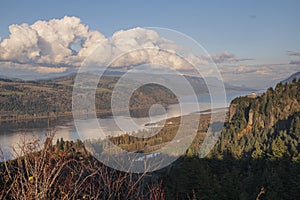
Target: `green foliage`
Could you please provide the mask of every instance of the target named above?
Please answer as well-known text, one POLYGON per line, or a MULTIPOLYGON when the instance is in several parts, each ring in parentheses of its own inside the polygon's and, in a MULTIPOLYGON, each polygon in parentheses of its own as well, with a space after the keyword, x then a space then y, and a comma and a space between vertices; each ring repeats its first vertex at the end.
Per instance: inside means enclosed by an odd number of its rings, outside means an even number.
POLYGON ((279 159, 285 156, 293 158, 298 157, 300 149, 299 141, 300 137, 300 100, 299 96, 300 86, 300 82, 295 81, 287 84, 278 83, 275 89, 269 88, 266 93, 261 95, 256 98, 240 97, 232 101, 232 104, 236 105, 234 115, 231 121, 226 123, 222 133, 222 138, 218 148, 218 153, 221 154, 229 149, 232 154, 236 157, 251 157, 255 159, 265 157, 269 159, 279 159), (222 140, 228 141, 225 145, 222 140), (253 122, 249 125, 250 120, 253 122), (249 115, 251 111, 252 116, 249 115))
POLYGON ((218 199, 241 199, 250 200, 255 199, 262 188, 264 188, 265 193, 261 196, 260 200, 267 199, 276 199, 287 200, 298 199, 300 195, 300 163, 291 161, 284 158, 279 160, 257 159, 237 159, 229 155, 224 155, 223 159, 218 159, 214 157, 209 159, 200 159, 196 157, 191 158, 187 157, 179 161, 175 166, 160 172, 163 177, 163 182, 167 193, 166 195, 167 199, 187 199, 195 193, 195 199, 207 199, 211 200, 218 199))
POLYGON ((276 138, 276 140, 273 140, 271 146, 271 150, 272 154, 271 158, 273 158, 278 159, 283 158, 283 157, 287 150, 287 147, 282 139, 279 137, 280 138, 276 138))
MULTIPOLYGON (((164 177, 164 181, 168 199, 184 199, 194 195, 195 199, 256 199, 260 191, 264 191, 259 199, 298 199, 300 195, 300 115, 300 81, 294 81, 287 84, 278 83, 275 89, 269 88, 267 92, 255 98, 245 97, 239 97, 232 101, 232 105, 236 105, 231 110, 234 114, 230 121, 226 122, 222 134, 221 139, 206 159, 201 159, 193 157, 190 149, 188 150, 185 158, 180 160, 175 166, 172 166, 164 177), (249 124, 250 117, 249 113, 253 113, 252 120, 252 125, 249 124)), ((166 173, 164 170, 162 174, 166 173)))

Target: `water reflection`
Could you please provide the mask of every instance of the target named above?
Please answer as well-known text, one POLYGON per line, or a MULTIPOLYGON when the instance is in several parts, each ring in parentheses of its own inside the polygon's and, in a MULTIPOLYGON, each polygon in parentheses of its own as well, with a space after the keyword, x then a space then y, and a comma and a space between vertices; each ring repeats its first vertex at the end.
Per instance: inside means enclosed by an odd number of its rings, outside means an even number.
MULTIPOLYGON (((64 138, 64 140, 89 139, 97 139, 101 137, 114 136, 124 134, 124 131, 119 129, 115 122, 115 120, 109 117, 101 119, 97 122, 86 119, 82 119, 85 125, 83 134, 82 131, 79 136, 76 130, 75 124, 71 118, 61 118, 49 120, 47 119, 43 119, 18 123, 8 122, 2 122, 0 125, 0 145, 7 160, 14 156, 12 148, 17 148, 17 144, 24 140, 30 140, 28 141, 36 140, 43 141, 47 133, 51 130, 55 130, 54 143, 57 139, 64 138), (103 132, 89 127, 94 127, 92 123, 99 123, 101 126, 103 132)), ((142 118, 135 118, 133 119, 137 126, 131 126, 126 129, 128 132, 132 132, 144 129, 156 127, 162 127, 165 119, 202 111, 207 111, 210 107, 210 98, 209 94, 202 94, 198 96, 199 102, 191 102, 188 96, 183 99, 184 104, 181 105, 185 108, 181 109, 178 104, 170 105, 167 109, 165 114, 142 118), (194 106, 192 106, 197 103, 199 104, 199 110, 193 110, 194 106), (161 122, 161 125, 156 123, 161 122)), ((250 93, 248 92, 236 92, 227 94, 227 99, 229 103, 235 97, 250 93)), ((224 103, 214 103, 215 109, 227 107, 228 104, 224 105, 224 103)), ((125 126, 129 119, 127 117, 117 116, 118 121, 124 121, 125 126)))

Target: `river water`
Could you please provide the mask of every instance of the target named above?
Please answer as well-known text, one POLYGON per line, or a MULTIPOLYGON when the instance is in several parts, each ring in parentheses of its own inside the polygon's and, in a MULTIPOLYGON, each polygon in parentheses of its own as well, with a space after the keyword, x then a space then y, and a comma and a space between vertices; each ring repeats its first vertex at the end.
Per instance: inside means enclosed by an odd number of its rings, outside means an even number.
MULTIPOLYGON (((99 138, 99 135, 95 134, 98 131, 93 127, 92 122, 87 121, 83 123, 85 127, 84 135, 79 135, 74 122, 72 119, 63 117, 53 120, 43 119, 18 123, 12 122, 4 122, 0 123, 0 147, 6 159, 10 159, 16 156, 13 149, 18 150, 18 145, 23 141, 29 141, 38 140, 42 142, 46 134, 50 131, 55 131, 54 142, 61 137, 65 140, 87 139, 99 138)), ((169 106, 164 114, 152 115, 151 118, 136 118, 132 120, 139 126, 131 126, 125 127, 128 121, 128 117, 121 116, 117 116, 118 122, 123 126, 121 131, 116 124, 114 118, 108 117, 99 121, 101 128, 106 135, 119 135, 125 132, 137 131, 137 130, 145 128, 145 124, 154 124, 169 118, 192 113, 209 110, 211 107, 209 94, 200 94, 198 97, 198 102, 193 102, 189 96, 185 97, 182 101, 181 110, 179 104, 174 104, 169 106), (198 110, 195 110, 196 103, 198 106, 198 110)), ((214 104, 214 108, 223 108, 228 107, 231 100, 239 96, 249 94, 248 90, 243 92, 233 92, 227 93, 227 103, 217 101, 214 104)))

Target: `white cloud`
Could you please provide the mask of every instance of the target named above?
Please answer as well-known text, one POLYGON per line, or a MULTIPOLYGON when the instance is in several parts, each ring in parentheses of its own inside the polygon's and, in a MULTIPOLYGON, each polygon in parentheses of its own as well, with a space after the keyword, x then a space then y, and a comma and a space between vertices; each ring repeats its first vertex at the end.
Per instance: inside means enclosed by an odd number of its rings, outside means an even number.
POLYGON ((136 28, 128 30, 124 31, 125 30, 118 31, 114 33, 111 39, 111 43, 115 46, 120 50, 124 52, 134 49, 144 47, 158 47, 161 40, 161 39, 158 34, 154 31, 141 28, 136 28))
POLYGON ((25 24, 21 24, 23 25, 11 25, 9 28, 10 34, 10 38, 8 39, 3 40, 0 45, 0 59, 5 60, 22 62, 26 62, 34 60, 34 59, 40 55, 40 51, 38 45, 38 35, 36 31, 32 29, 29 25, 25 24))
POLYGON ((211 58, 207 56, 200 56, 200 57, 193 54, 189 54, 187 58, 189 62, 190 62, 197 65, 207 65, 211 62, 211 58))
POLYGON ((101 52, 96 59, 97 63, 101 65, 106 65, 115 57, 123 53, 133 49, 154 48, 148 51, 135 51, 128 53, 126 59, 121 59, 114 63, 114 66, 129 66, 139 64, 146 62, 154 62, 160 64, 170 65, 176 68, 186 68, 186 62, 172 55, 157 50, 166 47, 170 52, 175 52, 177 47, 172 41, 161 38, 156 31, 140 28, 136 28, 128 30, 123 30, 115 32, 111 38, 105 38, 104 35, 96 31, 90 31, 86 25, 82 24, 79 18, 67 16, 61 19, 53 19, 49 21, 38 21, 31 25, 25 24, 8 26, 10 33, 9 38, 3 40, 0 44, 0 60, 3 62, 23 64, 31 71, 36 66, 41 65, 48 66, 47 70, 34 70, 44 72, 51 71, 49 68, 53 67, 55 72, 59 72, 57 66, 70 67, 79 67, 83 60, 95 50, 101 44, 100 50, 101 52), (72 44, 76 44, 77 50, 72 49, 72 44))
POLYGON ((0 45, 0 60, 5 61, 28 64, 32 63, 52 66, 55 65, 71 65, 78 66, 80 63, 83 57, 90 53, 91 49, 97 44, 97 42, 105 39, 101 33, 93 31, 89 31, 87 26, 82 24, 79 18, 67 16, 61 19, 55 19, 48 21, 38 21, 31 25, 26 24, 9 26, 10 35, 8 39, 3 40, 0 45), (79 53, 75 55, 70 46, 72 43, 78 41, 78 39, 82 39, 83 43, 79 53))
MULTIPOLYGON (((26 24, 16 25, 11 25, 9 28, 10 33, 9 38, 3 40, 0 44, 0 60, 12 63, 24 64, 29 70, 33 70, 37 66, 41 65, 47 67, 47 70, 36 69, 35 71, 51 72, 50 68, 54 68, 53 71, 60 72, 57 67, 65 67, 62 69, 74 68, 79 67, 85 58, 97 49, 98 53, 96 57, 91 60, 100 65, 106 65, 112 61, 112 59, 117 57, 125 52, 131 51, 122 58, 114 62, 112 66, 116 67, 125 66, 132 66, 148 62, 150 63, 172 67, 176 69, 188 70, 192 67, 190 63, 197 65, 209 65, 212 61, 208 55, 197 55, 190 54, 185 59, 178 57, 171 53, 176 53, 180 48, 173 42, 159 36, 157 32, 139 27, 128 30, 122 30, 115 32, 111 38, 105 38, 103 34, 97 31, 92 31, 77 18, 65 16, 63 19, 54 19, 47 21, 37 21, 31 25, 26 24), (72 45, 76 45, 76 50, 72 49, 72 45), (167 50, 162 52, 161 48, 167 50)), ((218 63, 229 62, 237 62, 243 60, 228 52, 223 52, 212 56, 213 60, 218 63)))
MULTIPOLYGON (((127 52, 125 56, 121 57, 113 62, 112 67, 118 67, 123 66, 127 67, 145 63, 154 63, 153 67, 160 65, 168 66, 178 70, 188 70, 192 69, 192 65, 199 65, 203 66, 202 71, 205 76, 213 76, 211 68, 212 61, 220 65, 226 75, 228 70, 232 73, 252 73, 253 69, 245 66, 241 66, 237 68, 229 68, 225 70, 221 66, 227 63, 236 63, 250 59, 246 58, 241 58, 229 52, 223 52, 212 55, 199 55, 189 54, 184 57, 175 56, 175 53, 181 50, 174 42, 161 37, 157 32, 139 27, 128 30, 121 30, 114 33, 111 38, 106 38, 101 32, 89 30, 88 26, 83 24, 79 18, 66 16, 61 19, 54 19, 47 21, 37 21, 31 25, 26 24, 8 26, 10 33, 9 38, 0 41, 0 68, 6 67, 32 71, 40 74, 53 73, 61 73, 78 68, 87 56, 88 56, 96 50, 98 53, 96 57, 90 60, 100 65, 106 65, 112 61, 112 59, 127 52), (76 49, 71 47, 75 45, 76 49)), ((261 74, 268 73, 262 70, 256 72, 261 74)))

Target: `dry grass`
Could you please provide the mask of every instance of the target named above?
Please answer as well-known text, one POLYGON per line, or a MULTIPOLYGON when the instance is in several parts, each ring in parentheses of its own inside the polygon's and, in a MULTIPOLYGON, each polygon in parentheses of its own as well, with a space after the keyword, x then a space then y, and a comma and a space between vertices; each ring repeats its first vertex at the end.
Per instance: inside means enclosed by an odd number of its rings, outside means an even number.
POLYGON ((66 142, 68 149, 62 151, 58 149, 57 145, 52 145, 53 133, 47 137, 44 145, 40 145, 39 142, 24 142, 19 145, 21 151, 18 158, 14 160, 2 162, 0 168, 0 199, 16 199, 20 200, 43 199, 132 199, 154 199, 152 200, 164 199, 164 191, 160 182, 152 183, 145 181, 146 174, 137 175, 122 172, 106 167, 90 156, 81 152, 76 152, 76 150, 81 148, 79 144, 74 143, 73 146, 66 142))

